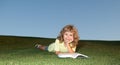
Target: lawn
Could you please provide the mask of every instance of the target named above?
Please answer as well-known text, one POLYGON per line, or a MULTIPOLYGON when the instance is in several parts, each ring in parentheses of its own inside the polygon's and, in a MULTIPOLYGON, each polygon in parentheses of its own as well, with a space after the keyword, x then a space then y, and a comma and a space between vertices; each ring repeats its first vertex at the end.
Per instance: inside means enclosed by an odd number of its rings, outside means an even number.
POLYGON ((55 39, 44 38, 30 37, 26 37, 10 36, 0 36, 0 65, 120 65, 120 41, 108 41, 92 40, 81 40, 80 42, 80 46, 79 44, 77 52, 88 55, 91 58, 85 59, 78 58, 76 59, 69 58, 61 59, 63 58, 58 58, 54 53, 50 53, 46 51, 42 51, 38 49, 34 48, 34 44, 36 43, 40 43, 45 45, 49 45, 50 43, 54 42, 55 39))

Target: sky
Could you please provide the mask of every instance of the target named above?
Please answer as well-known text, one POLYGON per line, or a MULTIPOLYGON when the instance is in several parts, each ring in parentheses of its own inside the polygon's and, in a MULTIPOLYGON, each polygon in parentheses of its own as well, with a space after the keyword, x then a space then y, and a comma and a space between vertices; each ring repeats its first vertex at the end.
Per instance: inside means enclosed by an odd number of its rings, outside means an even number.
POLYGON ((74 25, 78 30, 80 38, 80 39, 85 40, 120 40, 120 0, 0 0, 0 35, 7 35, 22 36, 39 37, 52 38, 56 38, 59 34, 59 33, 64 26, 70 24, 74 25))

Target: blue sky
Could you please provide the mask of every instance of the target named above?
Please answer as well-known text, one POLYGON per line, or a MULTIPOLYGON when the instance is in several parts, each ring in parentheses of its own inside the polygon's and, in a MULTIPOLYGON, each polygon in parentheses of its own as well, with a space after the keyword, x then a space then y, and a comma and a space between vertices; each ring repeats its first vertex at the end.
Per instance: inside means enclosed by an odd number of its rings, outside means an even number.
POLYGON ((42 37, 52 38, 56 38, 63 27, 68 24, 72 24, 77 27, 78 31, 79 31, 80 39, 86 40, 120 40, 120 0, 0 0, 0 35, 8 35, 23 36, 42 37))

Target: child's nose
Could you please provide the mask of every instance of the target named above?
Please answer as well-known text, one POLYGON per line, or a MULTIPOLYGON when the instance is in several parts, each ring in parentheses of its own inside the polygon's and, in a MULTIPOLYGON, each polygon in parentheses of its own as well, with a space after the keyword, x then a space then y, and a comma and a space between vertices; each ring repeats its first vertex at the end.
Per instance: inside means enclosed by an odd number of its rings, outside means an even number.
POLYGON ((68 39, 70 39, 70 36, 68 36, 68 39))

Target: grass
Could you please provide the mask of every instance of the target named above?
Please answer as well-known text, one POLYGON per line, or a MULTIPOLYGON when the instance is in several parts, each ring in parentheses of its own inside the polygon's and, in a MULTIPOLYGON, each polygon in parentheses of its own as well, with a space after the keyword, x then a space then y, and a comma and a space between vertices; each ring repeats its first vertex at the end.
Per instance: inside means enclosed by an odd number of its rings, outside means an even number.
POLYGON ((89 56, 91 58, 87 59, 79 59, 81 58, 74 59, 70 58, 62 59, 57 57, 54 53, 50 53, 46 51, 42 51, 35 48, 34 49, 34 44, 36 43, 40 43, 45 45, 49 45, 50 43, 54 42, 55 39, 44 38, 30 37, 25 37, 9 36, 0 36, 0 65, 120 65, 120 41, 101 41, 97 40, 99 41, 94 40, 90 41, 92 40, 82 40, 80 41, 80 45, 78 46, 78 50, 77 52, 85 54, 89 56))

